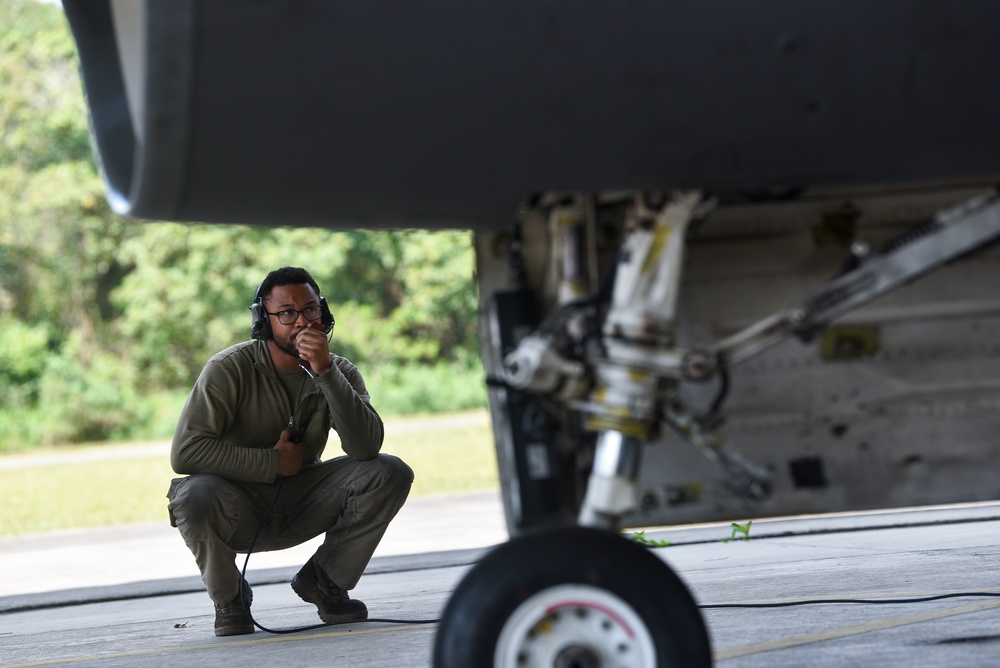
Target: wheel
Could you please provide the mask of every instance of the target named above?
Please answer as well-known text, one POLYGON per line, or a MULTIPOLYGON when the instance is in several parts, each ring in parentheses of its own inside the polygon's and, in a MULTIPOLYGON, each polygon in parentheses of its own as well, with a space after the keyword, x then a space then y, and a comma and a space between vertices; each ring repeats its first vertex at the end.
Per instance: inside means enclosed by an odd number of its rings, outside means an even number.
POLYGON ((677 666, 701 668, 712 665, 709 636, 699 611, 687 588, 666 564, 645 548, 609 531, 574 527, 549 530, 519 537, 493 550, 464 577, 447 604, 435 639, 434 664, 435 668, 538 668, 663 668, 677 666))

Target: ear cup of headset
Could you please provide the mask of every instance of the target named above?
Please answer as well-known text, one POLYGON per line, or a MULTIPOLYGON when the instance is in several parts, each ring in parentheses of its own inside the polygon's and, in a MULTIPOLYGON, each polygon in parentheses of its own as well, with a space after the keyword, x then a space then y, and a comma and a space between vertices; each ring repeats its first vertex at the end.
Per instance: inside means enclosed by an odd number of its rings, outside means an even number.
POLYGON ((263 304, 257 299, 254 303, 249 306, 252 315, 251 334, 251 339, 267 340, 271 338, 271 331, 269 319, 265 311, 263 304))
POLYGON ((329 335, 333 330, 335 325, 335 321, 327 302, 326 298, 321 296, 320 301, 320 305, 322 313, 321 322, 324 334, 329 335))
POLYGON ((272 336, 269 319, 260 296, 260 290, 263 285, 263 280, 255 292, 252 304, 248 307, 251 311, 252 316, 251 335, 251 339, 269 340, 272 336))

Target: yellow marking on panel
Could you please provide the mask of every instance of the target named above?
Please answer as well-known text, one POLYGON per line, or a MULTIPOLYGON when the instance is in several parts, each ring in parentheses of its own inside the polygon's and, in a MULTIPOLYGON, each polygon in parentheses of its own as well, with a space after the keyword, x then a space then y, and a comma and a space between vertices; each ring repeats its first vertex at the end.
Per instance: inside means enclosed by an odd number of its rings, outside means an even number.
POLYGON ((669 238, 674 230, 671 225, 655 225, 653 233, 653 239, 649 251, 644 260, 640 275, 645 275, 657 265, 660 257, 669 243, 669 238))

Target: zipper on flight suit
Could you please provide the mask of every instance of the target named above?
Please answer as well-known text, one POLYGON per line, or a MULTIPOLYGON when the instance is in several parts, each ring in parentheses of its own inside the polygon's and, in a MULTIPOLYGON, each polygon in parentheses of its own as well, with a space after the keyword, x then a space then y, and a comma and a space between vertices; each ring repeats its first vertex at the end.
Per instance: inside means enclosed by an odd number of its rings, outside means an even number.
MULTIPOLYGON (((309 421, 308 418, 298 429, 296 426, 296 418, 306 399, 314 392, 304 393, 306 383, 305 380, 300 388, 299 395, 294 406, 287 425, 293 442, 300 442, 304 437, 309 421)), ((304 370, 311 379, 317 377, 300 364, 300 368, 304 370)))

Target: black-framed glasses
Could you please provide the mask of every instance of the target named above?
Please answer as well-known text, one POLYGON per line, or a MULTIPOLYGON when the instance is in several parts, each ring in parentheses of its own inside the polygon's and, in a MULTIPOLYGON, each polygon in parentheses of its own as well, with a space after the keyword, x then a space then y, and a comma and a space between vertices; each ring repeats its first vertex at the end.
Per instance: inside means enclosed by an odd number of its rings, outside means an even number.
POLYGON ((322 311, 321 307, 317 305, 304 308, 300 310, 290 309, 284 310, 277 312, 267 312, 269 315, 276 316, 279 322, 284 325, 291 325, 296 322, 300 313, 310 322, 318 320, 322 315, 322 311))

